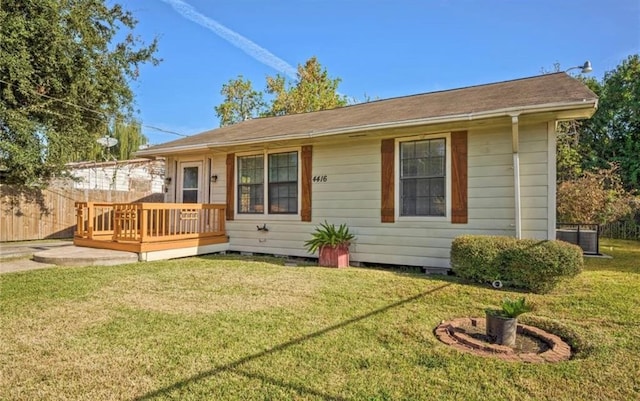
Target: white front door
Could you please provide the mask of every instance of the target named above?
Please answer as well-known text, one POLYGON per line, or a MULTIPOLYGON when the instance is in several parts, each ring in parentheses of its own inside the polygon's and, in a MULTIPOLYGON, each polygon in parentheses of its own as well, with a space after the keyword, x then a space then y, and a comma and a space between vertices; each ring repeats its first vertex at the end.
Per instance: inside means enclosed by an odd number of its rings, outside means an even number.
POLYGON ((202 203, 202 162, 181 162, 178 177, 179 180, 178 185, 178 203, 202 203))

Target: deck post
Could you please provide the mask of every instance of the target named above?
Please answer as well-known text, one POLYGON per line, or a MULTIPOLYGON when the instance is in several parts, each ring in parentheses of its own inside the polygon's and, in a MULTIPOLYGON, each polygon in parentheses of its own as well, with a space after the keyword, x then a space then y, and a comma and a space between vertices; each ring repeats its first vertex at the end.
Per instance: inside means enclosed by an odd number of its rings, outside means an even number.
POLYGON ((224 235, 226 232, 226 207, 224 208, 216 209, 218 214, 218 221, 220 222, 219 227, 220 232, 224 235))
POLYGON ((139 204, 138 205, 138 214, 140 215, 139 220, 140 218, 140 243, 144 243, 146 239, 148 226, 148 213, 147 213, 149 209, 145 207, 145 203, 141 203, 139 204))
POLYGON ((89 239, 93 239, 94 227, 94 217, 95 213, 94 206, 94 202, 87 202, 87 238, 89 239))

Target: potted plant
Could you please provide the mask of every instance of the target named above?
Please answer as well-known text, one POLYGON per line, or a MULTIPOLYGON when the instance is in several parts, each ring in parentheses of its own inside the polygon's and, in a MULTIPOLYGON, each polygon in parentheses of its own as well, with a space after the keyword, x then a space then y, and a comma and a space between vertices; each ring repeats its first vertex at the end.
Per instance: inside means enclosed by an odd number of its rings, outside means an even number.
POLYGON ((524 297, 516 300, 505 298, 502 303, 501 309, 486 309, 486 335, 490 338, 492 342, 502 345, 513 347, 515 344, 517 329, 517 317, 522 314, 534 310, 530 304, 527 304, 524 297))
POLYGON ((349 230, 346 224, 341 224, 338 228, 333 224, 329 224, 326 221, 316 228, 311 239, 305 242, 305 246, 309 253, 319 252, 319 265, 330 267, 349 267, 349 247, 351 242, 355 237, 349 230))

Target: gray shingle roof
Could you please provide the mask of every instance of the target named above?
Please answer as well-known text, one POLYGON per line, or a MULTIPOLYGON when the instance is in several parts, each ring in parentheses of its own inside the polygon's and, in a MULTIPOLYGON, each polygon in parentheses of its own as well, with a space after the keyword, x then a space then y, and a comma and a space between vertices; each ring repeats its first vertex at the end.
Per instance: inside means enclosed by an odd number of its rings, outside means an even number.
POLYGON ((564 73, 555 73, 508 81, 368 102, 329 110, 284 116, 253 119, 229 126, 206 131, 189 137, 154 146, 136 153, 141 156, 165 154, 175 150, 192 148, 226 146, 238 143, 254 143, 280 139, 291 139, 317 135, 356 131, 374 127, 394 126, 413 121, 435 122, 445 119, 452 121, 467 119, 471 116, 478 118, 488 117, 496 113, 522 110, 531 112, 543 108, 552 108, 595 106, 598 97, 580 81, 564 73))

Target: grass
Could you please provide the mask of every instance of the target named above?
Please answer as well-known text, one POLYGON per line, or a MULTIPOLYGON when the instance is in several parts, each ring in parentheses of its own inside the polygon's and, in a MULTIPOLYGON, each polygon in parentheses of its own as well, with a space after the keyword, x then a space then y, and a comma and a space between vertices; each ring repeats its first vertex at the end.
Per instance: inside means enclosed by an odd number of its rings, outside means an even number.
POLYGON ((58 268, 0 275, 0 400, 221 400, 565 400, 636 399, 640 393, 640 302, 640 243, 604 240, 600 248, 614 259, 587 258, 585 272, 546 295, 525 294, 537 309, 519 318, 559 334, 573 345, 577 353, 572 360, 556 364, 511 363, 464 354, 439 343, 432 332, 441 320, 462 316, 482 316, 485 308, 497 306, 505 296, 518 297, 522 294, 463 284, 450 277, 430 277, 406 271, 352 268, 341 270, 312 267, 285 267, 280 259, 215 256, 108 267, 58 268))

